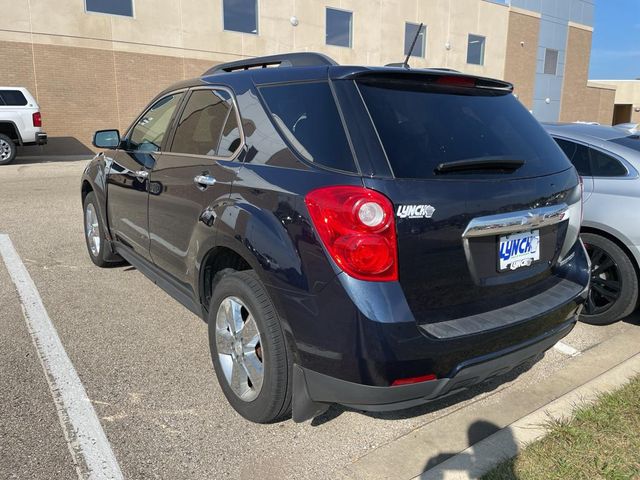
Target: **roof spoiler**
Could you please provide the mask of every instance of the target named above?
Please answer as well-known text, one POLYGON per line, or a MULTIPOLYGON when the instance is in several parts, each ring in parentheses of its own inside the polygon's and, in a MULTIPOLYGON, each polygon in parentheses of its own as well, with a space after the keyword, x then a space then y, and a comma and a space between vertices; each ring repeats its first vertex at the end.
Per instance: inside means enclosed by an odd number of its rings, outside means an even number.
POLYGON ((426 85, 431 85, 445 87, 451 87, 474 88, 512 93, 514 88, 513 84, 505 81, 482 77, 464 74, 451 69, 441 68, 417 69, 406 69, 402 68, 395 71, 366 70, 353 72, 348 72, 340 78, 361 79, 370 79, 374 81, 389 81, 394 82, 410 80, 417 81, 426 85))
POLYGON ((299 67, 322 66, 333 66, 338 64, 334 60, 324 54, 313 52, 300 52, 298 53, 292 53, 258 57, 220 64, 213 67, 206 71, 202 76, 208 76, 223 73, 227 73, 240 70, 245 70, 257 68, 282 67, 299 67))

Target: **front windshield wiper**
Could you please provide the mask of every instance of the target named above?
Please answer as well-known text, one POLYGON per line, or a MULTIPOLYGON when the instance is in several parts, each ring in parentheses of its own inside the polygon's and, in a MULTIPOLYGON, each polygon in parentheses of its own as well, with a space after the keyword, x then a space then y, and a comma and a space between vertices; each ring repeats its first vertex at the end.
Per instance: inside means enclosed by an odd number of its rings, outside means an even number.
POLYGON ((486 156, 455 161, 445 162, 438 164, 433 171, 437 174, 443 174, 453 172, 483 170, 514 171, 523 166, 526 161, 519 159, 515 159, 503 156, 486 156))

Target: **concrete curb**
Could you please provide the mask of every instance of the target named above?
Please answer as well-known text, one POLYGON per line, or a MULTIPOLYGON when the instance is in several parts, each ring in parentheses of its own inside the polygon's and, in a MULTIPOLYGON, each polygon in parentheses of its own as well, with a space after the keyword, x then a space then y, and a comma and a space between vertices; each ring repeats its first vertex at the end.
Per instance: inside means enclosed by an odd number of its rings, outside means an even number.
POLYGON ((546 433, 545 423, 552 419, 560 419, 570 417, 577 406, 592 403, 603 393, 620 388, 640 373, 640 353, 634 356, 583 385, 531 413, 431 469, 414 478, 414 480, 462 480, 478 478, 506 459, 512 458, 528 444, 542 438, 546 433))

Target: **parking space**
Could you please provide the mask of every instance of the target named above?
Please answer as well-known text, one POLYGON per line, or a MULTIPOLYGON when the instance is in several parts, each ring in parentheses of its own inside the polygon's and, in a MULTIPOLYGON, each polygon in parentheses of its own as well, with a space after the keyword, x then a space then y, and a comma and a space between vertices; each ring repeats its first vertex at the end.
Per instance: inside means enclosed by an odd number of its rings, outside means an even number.
MULTIPOLYGON (((296 424, 290 421, 264 426, 251 424, 241 418, 228 405, 216 382, 210 362, 205 324, 131 267, 98 270, 88 259, 83 241, 79 181, 85 161, 7 165, 0 170, 0 232, 8 235, 31 276, 64 347, 79 376, 126 478, 337 478, 345 467, 367 453, 443 416, 477 402, 494 402, 498 409, 501 392, 511 388, 526 389, 528 385, 537 384, 581 357, 564 348, 550 350, 543 360, 515 380, 513 375, 476 390, 407 411, 372 415, 336 407, 311 422, 296 424)), ((71 478, 75 469, 44 372, 29 334, 18 296, 4 265, 0 261, 0 369, 3 373, 0 385, 0 478, 71 478)), ((617 334, 638 331, 638 314, 632 320, 607 327, 578 326, 564 341, 565 345, 582 352, 617 334)))

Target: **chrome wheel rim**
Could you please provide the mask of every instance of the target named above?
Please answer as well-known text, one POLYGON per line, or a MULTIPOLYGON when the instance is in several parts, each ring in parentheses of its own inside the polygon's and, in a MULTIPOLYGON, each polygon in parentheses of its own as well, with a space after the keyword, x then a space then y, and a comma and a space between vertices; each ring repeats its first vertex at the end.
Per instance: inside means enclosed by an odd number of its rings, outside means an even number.
POLYGON ((85 213, 85 229, 87 241, 92 254, 95 257, 99 256, 101 243, 99 231, 98 218, 93 204, 88 204, 85 213))
POLYGON ((236 297, 231 296, 225 298, 221 303, 216 316, 216 346, 219 362, 226 381, 236 396, 246 402, 253 401, 260 393, 264 377, 264 363, 260 333, 254 318, 250 311, 242 301, 236 297))
POLYGON ((12 146, 6 140, 2 139, 0 139, 0 160, 7 160, 10 158, 12 151, 12 146))

